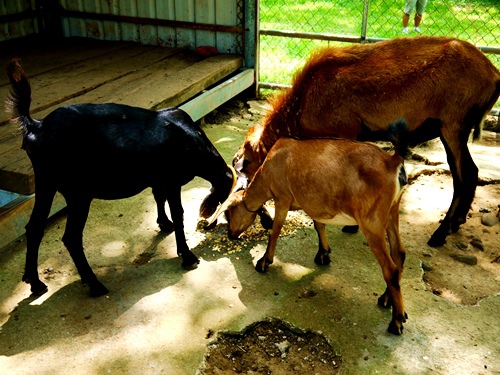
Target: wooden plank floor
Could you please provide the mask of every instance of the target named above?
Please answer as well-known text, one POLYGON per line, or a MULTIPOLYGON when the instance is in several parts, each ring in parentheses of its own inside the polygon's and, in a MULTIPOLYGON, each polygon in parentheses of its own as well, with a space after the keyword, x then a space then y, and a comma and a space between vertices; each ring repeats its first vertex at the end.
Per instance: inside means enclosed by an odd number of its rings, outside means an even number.
MULTIPOLYGON (((151 109, 156 109, 179 105, 234 72, 242 66, 242 60, 240 56, 223 54, 205 58, 185 49, 148 46, 127 42, 112 42, 89 39, 68 38, 55 43, 47 44, 41 43, 11 45, 7 48, 0 48, 0 59, 3 67, 11 57, 17 56, 21 58, 23 67, 30 78, 32 89, 31 116, 40 120, 59 106, 77 103, 119 103, 151 109)), ((0 189, 26 195, 34 193, 34 177, 30 162, 21 146, 21 136, 17 125, 9 122, 9 116, 2 110, 0 114, 0 189)), ((0 100, 4 101, 10 90, 10 84, 5 71, 0 77, 0 100)))

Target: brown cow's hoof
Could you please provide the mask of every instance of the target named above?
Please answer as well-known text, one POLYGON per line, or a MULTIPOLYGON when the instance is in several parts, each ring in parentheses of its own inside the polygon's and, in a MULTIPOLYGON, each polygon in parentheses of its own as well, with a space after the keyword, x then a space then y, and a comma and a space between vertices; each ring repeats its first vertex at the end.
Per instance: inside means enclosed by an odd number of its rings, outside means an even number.
POLYGON ((342 232, 350 234, 355 234, 359 230, 359 226, 355 225, 351 226, 345 226, 342 228, 342 232))
POLYGON ((384 308, 390 308, 392 305, 392 300, 389 292, 386 290, 378 299, 377 304, 378 302, 378 305, 384 308))
POLYGON ((446 238, 440 235, 433 234, 427 243, 428 245, 432 247, 436 247, 443 246, 446 242, 446 238))
POLYGON ((403 331, 403 325, 401 322, 395 321, 394 320, 389 324, 388 331, 390 333, 396 335, 401 335, 403 331))

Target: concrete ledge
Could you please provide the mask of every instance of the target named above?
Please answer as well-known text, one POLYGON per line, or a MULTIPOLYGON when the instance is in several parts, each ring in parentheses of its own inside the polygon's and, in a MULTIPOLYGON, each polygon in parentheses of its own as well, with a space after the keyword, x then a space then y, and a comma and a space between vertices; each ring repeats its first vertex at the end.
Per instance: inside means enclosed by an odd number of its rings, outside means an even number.
MULTIPOLYGON (((35 195, 20 196, 3 207, 0 207, 0 249, 1 249, 25 234, 25 226, 28 222, 34 205, 35 195)), ((58 193, 55 197, 50 214, 51 216, 63 209, 66 205, 64 198, 58 193)))

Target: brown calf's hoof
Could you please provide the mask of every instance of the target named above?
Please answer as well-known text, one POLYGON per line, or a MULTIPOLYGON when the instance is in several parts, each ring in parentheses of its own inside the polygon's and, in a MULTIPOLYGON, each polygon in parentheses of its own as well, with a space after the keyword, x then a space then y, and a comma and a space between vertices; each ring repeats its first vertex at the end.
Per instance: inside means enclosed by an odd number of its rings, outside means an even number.
POLYGON ((261 258, 257 263, 255 267, 255 268, 258 272, 263 273, 267 272, 268 269, 270 264, 272 264, 272 261, 269 261, 264 258, 261 258))
POLYGON ((322 251, 318 252, 314 259, 314 262, 319 265, 327 265, 331 263, 331 260, 327 251, 321 252, 322 251))

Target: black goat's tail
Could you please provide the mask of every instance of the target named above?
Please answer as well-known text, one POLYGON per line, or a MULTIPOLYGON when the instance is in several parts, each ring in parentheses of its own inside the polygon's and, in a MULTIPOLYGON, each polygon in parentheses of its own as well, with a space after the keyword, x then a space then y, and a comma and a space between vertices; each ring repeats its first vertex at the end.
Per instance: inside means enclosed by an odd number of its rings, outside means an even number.
POLYGON ((399 155, 404 159, 407 155, 409 150, 408 131, 408 125, 405 119, 399 119, 394 123, 389 124, 387 132, 387 140, 391 142, 395 149, 395 154, 399 155))
POLYGON ((31 94, 31 89, 29 81, 20 63, 20 59, 11 59, 7 65, 7 74, 11 83, 11 90, 10 94, 7 98, 5 105, 6 113, 10 114, 12 121, 16 121, 21 124, 24 134, 31 131, 35 121, 30 116, 31 94))

